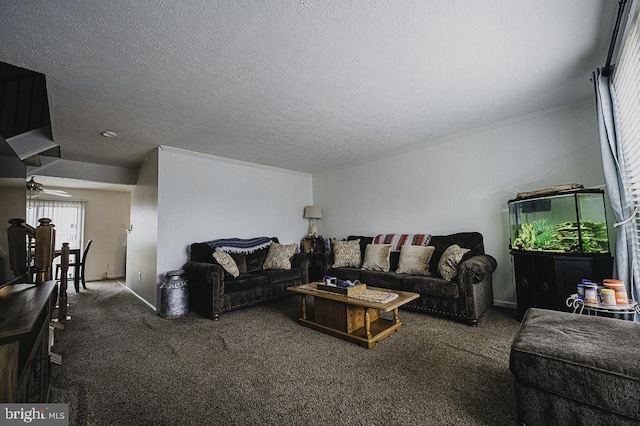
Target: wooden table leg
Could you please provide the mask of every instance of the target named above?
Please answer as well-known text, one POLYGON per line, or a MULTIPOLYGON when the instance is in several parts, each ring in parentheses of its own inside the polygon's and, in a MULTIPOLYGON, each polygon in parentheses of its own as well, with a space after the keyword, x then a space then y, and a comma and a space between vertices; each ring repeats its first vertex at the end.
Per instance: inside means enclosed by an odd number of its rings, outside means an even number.
POLYGON ((394 324, 398 324, 400 322, 399 319, 398 312, 398 308, 396 308, 393 310, 394 320, 394 324))
POLYGON ((364 309, 365 321, 365 327, 367 339, 371 339, 370 321, 370 317, 368 308, 365 307, 364 309))

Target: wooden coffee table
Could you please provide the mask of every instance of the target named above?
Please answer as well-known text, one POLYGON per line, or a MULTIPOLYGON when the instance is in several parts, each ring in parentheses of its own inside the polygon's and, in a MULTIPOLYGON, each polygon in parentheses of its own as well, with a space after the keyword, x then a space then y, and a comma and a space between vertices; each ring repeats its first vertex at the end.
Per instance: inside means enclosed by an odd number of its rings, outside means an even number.
POLYGON ((402 323, 398 317, 398 308, 403 305, 419 297, 417 293, 398 291, 393 291, 381 288, 367 287, 367 290, 389 293, 396 293, 398 297, 385 303, 369 301, 334 293, 318 290, 315 282, 299 286, 289 287, 288 290, 302 295, 302 316, 297 320, 300 324, 314 329, 355 343, 370 349, 377 343, 402 328, 402 323), (306 296, 312 296, 314 300, 314 319, 308 318, 306 307, 306 296), (393 310, 393 319, 387 319, 379 316, 379 312, 389 312, 393 310))

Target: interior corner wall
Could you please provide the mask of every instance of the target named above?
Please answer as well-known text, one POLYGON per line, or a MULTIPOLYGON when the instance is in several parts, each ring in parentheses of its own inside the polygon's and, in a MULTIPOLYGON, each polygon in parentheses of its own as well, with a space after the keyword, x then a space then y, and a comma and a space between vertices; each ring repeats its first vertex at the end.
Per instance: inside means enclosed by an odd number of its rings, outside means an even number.
POLYGON ((278 237, 282 244, 298 243, 308 230, 308 221, 302 217, 304 206, 312 204, 312 175, 244 162, 167 147, 159 147, 158 237, 158 281, 162 280, 164 273, 181 268, 188 260, 189 250, 191 243, 231 237, 249 238, 261 236, 278 237))
POLYGON ((127 240, 126 286, 139 297, 155 308, 157 307, 157 278, 158 212, 158 150, 156 149, 144 162, 139 168, 137 183, 131 195, 131 216, 130 223, 133 229, 128 233, 127 240))
POLYGON ((350 234, 373 235, 380 233, 428 233, 440 235, 464 231, 480 231, 484 236, 486 252, 497 259, 498 267, 494 275, 494 299, 497 305, 515 306, 515 280, 509 248, 509 230, 507 201, 514 198, 518 192, 535 190, 561 184, 577 182, 589 187, 603 187, 604 180, 594 102, 583 104, 531 116, 450 138, 438 144, 380 160, 313 175, 314 203, 323 206, 323 225, 326 236, 342 238, 350 234))

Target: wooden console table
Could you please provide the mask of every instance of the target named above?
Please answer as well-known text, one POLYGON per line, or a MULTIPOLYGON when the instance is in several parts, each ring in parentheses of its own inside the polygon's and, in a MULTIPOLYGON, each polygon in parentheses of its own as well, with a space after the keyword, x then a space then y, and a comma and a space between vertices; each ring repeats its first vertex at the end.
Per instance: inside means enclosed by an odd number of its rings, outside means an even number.
POLYGON ((50 389, 49 326, 51 315, 51 295, 56 285, 55 281, 46 281, 41 284, 20 284, 10 285, 0 289, 0 403, 37 402, 48 402, 50 389))

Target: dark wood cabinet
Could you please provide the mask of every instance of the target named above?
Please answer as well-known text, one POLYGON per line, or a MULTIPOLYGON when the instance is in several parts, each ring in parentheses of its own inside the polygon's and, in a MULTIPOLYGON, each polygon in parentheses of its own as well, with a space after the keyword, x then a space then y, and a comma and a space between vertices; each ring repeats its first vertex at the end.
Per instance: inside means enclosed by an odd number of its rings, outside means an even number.
POLYGON ((521 318, 529 307, 535 307, 555 310, 568 311, 566 300, 569 296, 577 291, 577 284, 584 279, 590 279, 595 282, 601 282, 604 278, 612 278, 613 266, 613 258, 608 255, 567 255, 555 253, 542 253, 520 252, 515 250, 511 252, 514 260, 518 313, 521 318))
POLYGON ((15 284, 0 289, 0 310, 2 317, 0 324, 0 403, 48 402, 50 385, 49 326, 51 315, 51 295, 56 285, 54 281, 47 281, 41 284, 15 284))

